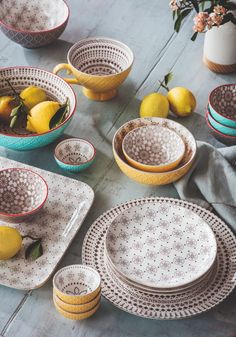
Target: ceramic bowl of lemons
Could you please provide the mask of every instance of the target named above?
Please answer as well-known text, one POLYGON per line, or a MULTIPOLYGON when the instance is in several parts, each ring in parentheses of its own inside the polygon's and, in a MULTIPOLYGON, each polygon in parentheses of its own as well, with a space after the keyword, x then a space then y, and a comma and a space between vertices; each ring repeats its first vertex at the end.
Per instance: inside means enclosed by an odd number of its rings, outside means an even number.
POLYGON ((40 1, 36 0, 1 0, 0 13, 0 27, 3 33, 10 39, 26 48, 38 48, 50 44, 62 34, 67 25, 69 17, 69 9, 65 1, 61 0, 42 0, 40 1))
POLYGON ((31 67, 12 67, 0 69, 0 146, 6 147, 15 150, 32 150, 46 145, 56 140, 64 131, 71 121, 76 108, 76 98, 73 89, 61 78, 52 73, 42 69, 31 67), (20 105, 23 101, 24 109, 28 112, 23 115, 23 110, 17 110, 19 106, 19 100, 14 98, 16 94, 21 96, 20 105), (12 122, 16 117, 18 115, 17 123, 11 128, 12 122), (63 117, 61 120, 54 117, 63 117), (66 113, 62 116, 61 112, 66 113), (27 122, 23 119, 27 118, 27 122))
POLYGON ((157 125, 149 125, 140 127, 130 131, 124 138, 122 144, 122 150, 128 162, 134 167, 141 170, 152 172, 165 172, 174 169, 181 161, 184 155, 185 149, 185 145, 181 137, 175 132, 167 128, 157 125))
POLYGON ((81 265, 77 264, 68 266, 61 269, 54 275, 53 282, 53 288, 54 296, 56 296, 65 303, 75 305, 80 305, 85 304, 93 300, 97 297, 101 290, 101 280, 100 276, 97 271, 90 267, 85 265, 81 265))
POLYGON ((155 117, 157 118, 140 118, 132 120, 126 123, 120 127, 114 135, 112 145, 113 149, 113 153, 117 164, 122 172, 130 178, 135 181, 143 184, 152 185, 163 185, 171 183, 178 180, 186 174, 189 170, 193 164, 196 156, 197 147, 196 142, 193 136, 190 131, 180 124, 174 121, 168 119, 155 117), (182 139, 185 145, 185 152, 183 157, 181 161, 178 166, 174 169, 170 171, 164 172, 146 172, 142 170, 136 168, 130 165, 126 159, 123 152, 122 147, 122 143, 124 138, 130 131, 142 126, 146 126, 149 125, 158 125, 169 129, 177 133, 182 139))
POLYGON ((73 45, 69 51, 67 57, 67 63, 59 64, 54 68, 53 72, 57 73, 65 68, 69 74, 73 74, 75 78, 64 78, 68 83, 75 84, 83 85, 83 92, 85 96, 93 100, 102 101, 108 100, 117 95, 117 89, 126 78, 130 72, 134 58, 133 53, 128 46, 121 42, 110 38, 102 37, 95 37, 81 40, 73 45))
POLYGON ((48 187, 46 181, 38 174, 30 170, 26 169, 12 168, 0 170, 0 219, 6 221, 12 222, 16 222, 25 221, 29 219, 40 211, 44 205, 47 199, 48 193, 48 187))

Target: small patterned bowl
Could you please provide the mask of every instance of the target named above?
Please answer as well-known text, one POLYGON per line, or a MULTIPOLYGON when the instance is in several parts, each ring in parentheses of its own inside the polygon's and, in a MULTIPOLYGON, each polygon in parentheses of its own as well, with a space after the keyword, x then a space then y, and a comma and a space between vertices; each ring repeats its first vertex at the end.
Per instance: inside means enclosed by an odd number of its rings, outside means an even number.
POLYGON ((209 113, 208 114, 208 119, 210 123, 214 128, 215 129, 225 135, 232 136, 236 136, 236 128, 228 127, 224 125, 223 125, 215 120, 212 116, 209 110, 211 110, 208 108, 209 113))
POLYGON ((46 182, 41 176, 34 172, 27 169, 9 168, 0 171, 0 219, 11 222, 18 222, 28 220, 37 213, 41 210, 45 203, 48 195, 48 187, 46 182))
POLYGON ((215 120, 223 125, 231 127, 236 128, 236 84, 225 84, 227 85, 222 85, 217 87, 210 93, 209 100, 209 109, 212 116, 215 120))
POLYGON ((54 299, 54 303, 55 307, 60 314, 66 318, 74 320, 83 320, 88 318, 92 316, 98 309, 100 305, 100 302, 93 308, 91 310, 81 313, 76 313, 63 310, 54 299))
POLYGON ((178 180, 186 174, 190 169, 194 162, 196 155, 197 148, 196 146, 196 142, 193 136, 190 131, 180 124, 171 120, 163 118, 139 118, 130 121, 121 126, 117 131, 113 138, 113 144, 112 142, 113 152, 114 156, 117 163, 122 172, 130 178, 140 183, 150 185, 163 185, 171 183, 178 180), (169 128, 171 130, 176 132, 183 140, 185 144, 185 152, 184 156, 182 160, 177 168, 171 171, 165 172, 146 172, 142 170, 137 169, 133 167, 127 162, 122 150, 122 143, 124 138, 127 133, 136 128, 148 125, 157 125, 169 128))
POLYGON ((22 128, 12 130, 7 126, 1 123, 0 126, 0 146, 6 147, 15 150, 32 150, 49 144, 57 139, 64 131, 71 121, 76 108, 76 98, 73 89, 61 78, 47 71, 37 68, 24 66, 22 67, 18 67, 0 68, 0 96, 11 94, 12 92, 8 84, 4 79, 7 77, 15 89, 19 92, 28 86, 33 85, 43 88, 46 92, 49 99, 64 103, 68 97, 70 107, 68 115, 63 123, 48 132, 37 134, 30 133, 22 128))
POLYGON ((53 278, 53 282, 54 294, 60 298, 60 299, 68 304, 84 304, 89 302, 96 298, 101 290, 101 280, 100 276, 97 271, 92 268, 88 266, 82 265, 73 265, 62 268, 58 271, 53 278))
POLYGON ((185 148, 185 144, 179 135, 175 132, 167 128, 162 127, 158 125, 148 125, 131 130, 124 138, 122 145, 123 152, 128 162, 133 166, 141 170, 152 172, 165 172, 174 169, 180 162, 184 156, 185 148))
POLYGON ((35 48, 50 44, 62 34, 66 27, 69 17, 69 9, 65 1, 61 0, 40 0, 42 1, 34 0, 1 0, 0 13, 0 27, 3 33, 10 39, 26 48, 35 48))
POLYGON ((62 169, 73 172, 80 172, 85 169, 89 167, 93 162, 95 158, 96 152, 95 148, 91 143, 86 140, 78 138, 71 138, 63 141, 58 144, 55 149, 54 156, 57 163, 62 169))

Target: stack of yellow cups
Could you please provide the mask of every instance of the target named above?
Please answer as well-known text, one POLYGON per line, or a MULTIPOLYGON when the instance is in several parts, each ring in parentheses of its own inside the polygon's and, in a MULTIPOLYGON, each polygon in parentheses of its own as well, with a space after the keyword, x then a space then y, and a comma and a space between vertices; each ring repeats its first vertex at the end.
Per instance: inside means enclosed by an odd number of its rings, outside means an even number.
POLYGON ((70 265, 59 270, 55 275, 53 279, 53 299, 55 307, 60 314, 67 318, 75 320, 83 320, 93 315, 97 310, 100 304, 101 294, 101 278, 97 271, 88 266, 82 265, 70 265))

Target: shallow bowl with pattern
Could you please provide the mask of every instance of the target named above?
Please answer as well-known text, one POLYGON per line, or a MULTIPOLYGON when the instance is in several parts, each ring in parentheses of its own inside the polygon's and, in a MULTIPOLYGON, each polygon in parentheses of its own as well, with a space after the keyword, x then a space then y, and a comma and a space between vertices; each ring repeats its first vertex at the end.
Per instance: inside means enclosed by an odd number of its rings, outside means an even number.
POLYGON ((167 128, 156 125, 149 125, 140 127, 130 131, 124 138, 122 144, 122 150, 128 162, 133 166, 141 170, 152 172, 165 172, 174 169, 181 161, 184 155, 185 149, 185 145, 181 137, 175 132, 167 128))
POLYGON ((64 0, 43 0, 39 1, 35 0, 1 0, 0 13, 0 27, 3 33, 10 39, 26 48, 38 48, 50 44, 62 34, 67 25, 69 17, 69 8, 64 0))
POLYGON ((30 170, 26 169, 12 168, 0 170, 0 219, 11 222, 18 222, 28 220, 40 211, 44 205, 47 199, 48 195, 48 186, 45 180, 38 174, 30 170))
POLYGON ((62 169, 73 172, 80 172, 83 170, 88 168, 93 162, 95 158, 96 152, 95 148, 89 141, 79 138, 69 138, 59 143, 56 147, 54 152, 54 156, 57 163, 62 169))
POLYGON ((90 267, 82 265, 71 265, 61 269, 54 275, 53 282, 53 290, 55 295, 68 304, 84 304, 89 302, 96 298, 101 290, 101 280, 100 276, 97 271, 90 267))
POLYGON ((34 134, 29 132, 22 128, 11 129, 8 125, 0 124, 0 146, 6 147, 15 150, 32 150, 49 144, 57 139, 64 131, 71 121, 76 108, 76 98, 73 89, 61 78, 52 73, 45 70, 33 67, 24 66, 22 67, 18 67, 0 68, 0 96, 12 94, 11 89, 5 79, 7 78, 15 89, 18 92, 31 85, 42 88, 46 92, 48 99, 57 101, 63 105, 68 97, 69 101, 69 111, 65 119, 61 124, 47 132, 40 134, 34 134))
POLYGON ((126 123, 120 127, 114 135, 112 144, 114 157, 118 165, 122 172, 130 178, 138 182, 143 184, 154 185, 163 185, 171 183, 178 180, 186 174, 189 170, 194 162, 196 155, 197 148, 195 139, 188 129, 176 122, 168 119, 160 118, 140 118, 132 120, 126 123), (179 165, 174 170, 166 172, 146 172, 133 167, 128 163, 123 153, 122 148, 122 143, 124 138, 128 132, 139 127, 147 125, 158 125, 169 129, 177 133, 182 139, 185 145, 185 153, 183 158, 179 165))

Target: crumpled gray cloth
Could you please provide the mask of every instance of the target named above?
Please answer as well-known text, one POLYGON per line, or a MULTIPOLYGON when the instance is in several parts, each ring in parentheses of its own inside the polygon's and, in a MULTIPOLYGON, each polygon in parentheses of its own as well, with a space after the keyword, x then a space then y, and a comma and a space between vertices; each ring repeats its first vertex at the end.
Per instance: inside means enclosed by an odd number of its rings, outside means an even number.
POLYGON ((181 199, 196 203, 203 207, 208 208, 212 207, 223 220, 230 225, 231 229, 236 233, 236 146, 221 148, 217 149, 206 142, 197 141, 197 154, 195 162, 189 172, 180 180, 174 184, 177 191, 181 199))

